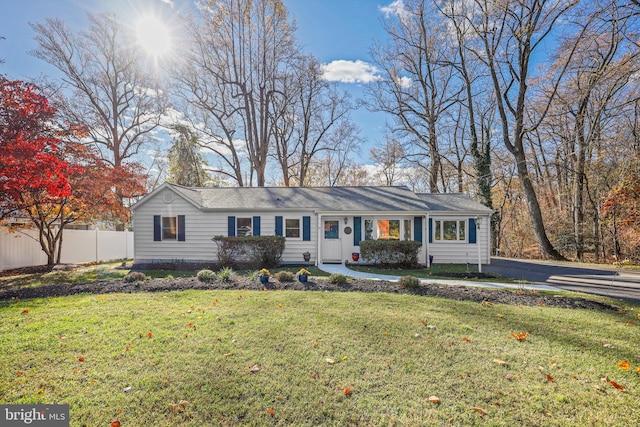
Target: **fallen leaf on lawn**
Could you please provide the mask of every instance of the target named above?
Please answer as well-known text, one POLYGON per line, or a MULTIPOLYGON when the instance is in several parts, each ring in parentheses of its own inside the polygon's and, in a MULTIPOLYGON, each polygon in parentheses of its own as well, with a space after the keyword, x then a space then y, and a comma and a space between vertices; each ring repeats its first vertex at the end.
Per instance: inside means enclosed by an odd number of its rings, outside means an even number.
POLYGON ((518 341, 524 341, 526 340, 528 335, 526 331, 523 331, 523 332, 511 334, 511 336, 515 338, 518 341))
POLYGON ((615 382, 616 381, 609 380, 609 383, 615 388, 624 392, 625 391, 626 391, 625 387, 615 382))
POLYGON ((551 366, 555 366, 557 365, 556 361, 553 361, 553 359, 550 363, 551 366))
POLYGON ((434 404, 440 404, 440 398, 436 396, 431 396, 428 398, 429 402, 430 402, 434 404))
POLYGON ((499 359, 493 359, 493 362, 499 365, 500 366, 504 366, 508 363, 504 361, 499 359))
POLYGON ((423 319, 422 318, 421 322, 424 326, 425 324, 425 320, 423 319))
POLYGON ((431 329, 435 330, 436 328, 436 326, 432 325, 427 325, 426 327, 429 329, 431 329))
POLYGON ((110 427, 121 427, 121 423, 117 420, 114 421, 110 423, 110 427))
POLYGON ((344 395, 346 396, 350 396, 352 394, 352 390, 350 388, 346 388, 344 391, 344 395))
POLYGON ((256 364, 256 365, 251 366, 250 368, 250 372, 255 373, 260 371, 260 369, 259 365, 256 364))
POLYGON ((545 306, 544 302, 540 301, 539 303, 538 301, 538 305, 541 306, 545 306))
POLYGON ((269 408, 267 412, 272 416, 275 414, 275 410, 273 408, 269 408))
POLYGON ((551 375, 547 374, 545 374, 546 376, 547 381, 549 382, 556 383, 556 381, 551 375))
POLYGON ((415 333, 414 336, 415 338, 419 338, 420 336, 420 334, 419 333, 415 333))
POLYGON ((45 388, 39 388, 37 392, 38 394, 42 394, 45 390, 45 388))
POLYGON ((629 320, 627 323, 627 325, 633 325, 633 320, 629 320))
POLYGON ((28 311, 30 310, 26 309, 22 311, 21 314, 27 314, 30 312, 28 311))
POLYGON ((318 378, 317 374, 313 374, 315 375, 312 375, 312 379, 317 380, 318 378))
POLYGON ((148 339, 152 338, 152 333, 150 332, 147 333, 147 338, 150 338, 148 339))
POLYGON ((502 314, 498 314, 497 316, 498 318, 502 318, 505 316, 502 314))
POLYGON ((311 341, 311 346, 314 347, 318 347, 319 343, 316 341, 311 341))
POLYGON ((17 376, 22 376, 23 374, 23 372, 22 371, 18 371, 17 374, 17 376))
POLYGON ((488 301, 484 301, 484 299, 481 303, 481 305, 489 307, 493 307, 493 303, 492 303, 488 301))
POLYGON ((84 362, 85 360, 85 358, 83 357, 79 357, 78 360, 80 362, 84 362))
POLYGON ((612 344, 606 343, 603 346, 603 347, 608 348, 614 348, 614 346, 612 344))
POLYGON ((233 353, 226 353, 222 356, 226 357, 230 357, 233 356, 233 353))
POLYGON ((482 415, 482 416, 487 415, 487 411, 485 409, 478 407, 473 407, 472 409, 476 412, 482 415))
POLYGON ((471 343, 471 340, 466 337, 463 337, 462 340, 468 343, 471 343))
POLYGON ((331 358, 327 358, 325 359, 328 364, 335 364, 335 360, 331 358))
POLYGON ((123 392, 125 392, 125 393, 131 390, 133 388, 130 386, 126 386, 128 387, 123 388, 123 392))
POLYGON ((636 373, 640 374, 640 366, 636 368, 636 373))
POLYGON ((629 370, 630 368, 630 364, 627 360, 623 360, 618 362, 617 361, 617 366, 622 369, 625 370, 629 370))

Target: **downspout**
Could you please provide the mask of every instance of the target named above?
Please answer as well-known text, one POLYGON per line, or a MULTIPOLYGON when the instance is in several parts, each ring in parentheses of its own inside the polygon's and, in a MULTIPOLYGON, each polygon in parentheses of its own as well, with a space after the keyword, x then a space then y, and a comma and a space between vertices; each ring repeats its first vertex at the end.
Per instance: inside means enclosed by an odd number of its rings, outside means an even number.
POLYGON ((429 233, 429 219, 430 215, 428 213, 424 215, 425 219, 423 223, 423 238, 425 246, 425 264, 427 265, 427 269, 431 267, 429 253, 430 255, 429 239, 430 237, 428 233, 429 233))
POLYGON ((317 268, 320 264, 321 250, 321 231, 322 219, 322 215, 319 215, 317 211, 313 211, 316 215, 317 223, 317 249, 315 265, 317 268))

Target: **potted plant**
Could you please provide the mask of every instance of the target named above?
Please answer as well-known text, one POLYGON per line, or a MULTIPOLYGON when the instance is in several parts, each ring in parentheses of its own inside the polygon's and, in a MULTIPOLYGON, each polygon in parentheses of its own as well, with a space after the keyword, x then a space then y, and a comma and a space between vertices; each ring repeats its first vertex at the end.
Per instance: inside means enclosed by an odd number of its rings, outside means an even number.
POLYGON ((298 278, 298 280, 302 283, 306 283, 310 274, 306 269, 302 268, 297 272, 298 278))
POLYGON ((264 268, 259 271, 259 279, 262 284, 266 284, 269 283, 270 275, 270 271, 264 268))

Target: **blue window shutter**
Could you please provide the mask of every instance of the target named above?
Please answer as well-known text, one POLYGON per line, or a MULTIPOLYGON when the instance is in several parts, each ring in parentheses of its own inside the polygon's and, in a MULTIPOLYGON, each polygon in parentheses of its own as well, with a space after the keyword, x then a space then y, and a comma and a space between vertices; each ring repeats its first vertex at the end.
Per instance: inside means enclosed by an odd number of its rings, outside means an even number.
POLYGON ((433 219, 431 218, 429 218, 428 223, 428 242, 431 243, 433 242, 433 219))
POLYGON ((180 241, 184 241, 186 240, 185 227, 185 215, 178 215, 177 220, 178 220, 177 229, 178 227, 177 240, 180 241))
POLYGON ((261 235, 260 220, 260 216, 253 216, 252 222, 253 232, 253 236, 259 236, 261 235))
POLYGON ((422 217, 418 216, 414 218, 414 233, 413 240, 422 243, 422 239, 423 235, 422 230, 422 217))
POLYGON ((235 224, 236 226, 236 221, 235 216, 228 216, 228 236, 231 237, 235 236, 236 235, 235 224))
POLYGON ((469 238, 468 242, 471 244, 475 244, 477 243, 476 230, 476 222, 474 218, 469 218, 469 229, 468 234, 469 238))
POLYGON ((310 216, 303 216, 303 241, 310 241, 311 239, 311 225, 310 216))
POLYGON ((161 241, 162 239, 161 217, 160 215, 154 215, 153 219, 154 229, 153 236, 154 234, 154 241, 161 241))
POLYGON ((354 217, 354 232, 353 230, 354 236, 354 246, 359 246, 360 241, 362 240, 361 235, 362 237, 362 218, 358 216, 359 217, 354 217))
POLYGON ((278 236, 283 236, 283 217, 281 216, 276 216, 275 219, 275 235, 278 236))

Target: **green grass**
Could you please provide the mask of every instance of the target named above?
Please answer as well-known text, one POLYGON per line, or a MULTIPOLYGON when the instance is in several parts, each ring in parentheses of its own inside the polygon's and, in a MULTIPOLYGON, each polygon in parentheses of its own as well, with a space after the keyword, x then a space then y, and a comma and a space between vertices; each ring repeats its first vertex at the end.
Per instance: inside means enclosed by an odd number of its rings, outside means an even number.
POLYGON ((327 425, 462 425, 521 426, 636 425, 640 417, 640 376, 635 372, 640 363, 637 308, 623 312, 598 312, 545 307, 491 306, 408 295, 277 291, 190 291, 182 292, 91 295, 0 302, 0 403, 69 403, 72 426, 101 426, 119 418, 123 426, 187 425, 298 426, 327 425), (628 360, 632 369, 623 371, 616 363, 628 360), (526 341, 517 341, 511 334, 528 333, 526 341), (604 377, 625 387, 625 392, 615 389, 604 377), (429 396, 438 396, 440 404, 429 403, 429 396), (486 416, 472 408, 486 410, 486 416))
POLYGON ((123 278, 130 270, 120 268, 121 261, 96 264, 89 264, 79 265, 77 269, 66 271, 53 271, 41 273, 21 274, 23 273, 13 275, 5 274, 0 277, 0 288, 28 288, 41 286, 47 284, 78 283, 86 283, 98 280, 118 280, 123 278))

